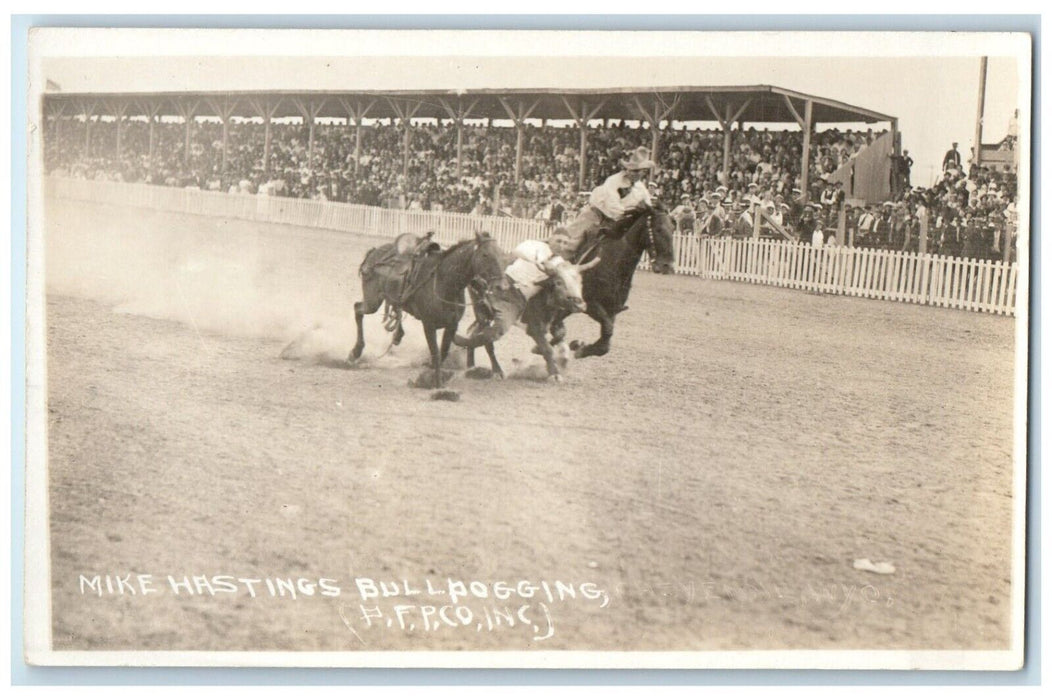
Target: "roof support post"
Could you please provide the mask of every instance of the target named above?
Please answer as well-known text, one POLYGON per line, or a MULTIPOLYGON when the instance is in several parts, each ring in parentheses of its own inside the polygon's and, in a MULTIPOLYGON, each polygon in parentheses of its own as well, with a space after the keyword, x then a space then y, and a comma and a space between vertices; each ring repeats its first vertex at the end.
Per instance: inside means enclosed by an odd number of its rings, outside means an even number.
POLYGON ((190 158, 191 138, 191 129, 196 111, 199 105, 199 101, 185 101, 177 100, 176 105, 177 111, 183 119, 185 127, 184 142, 184 163, 189 163, 190 158))
POLYGON ((572 118, 577 124, 580 130, 579 169, 578 190, 584 190, 587 172, 587 125, 589 120, 593 118, 606 103, 607 98, 602 98, 589 109, 586 100, 581 99, 578 109, 564 96, 561 98, 572 118))
POLYGON ((803 126, 803 144, 801 158, 801 185, 802 201, 806 204, 809 198, 809 160, 811 141, 811 136, 813 128, 813 102, 808 99, 805 103, 803 126))
POLYGON ((464 107, 462 98, 458 97, 457 101, 455 106, 445 99, 440 99, 440 102, 455 123, 456 129, 456 177, 459 179, 462 175, 463 122, 465 118, 470 118, 471 113, 479 101, 476 99, 465 108, 464 107))
POLYGON ((121 154, 121 129, 122 123, 128 111, 129 107, 128 102, 121 100, 114 100, 107 105, 115 118, 115 127, 116 131, 115 140, 115 151, 116 157, 119 161, 121 154))
POLYGON ((524 137, 525 121, 535 110, 540 100, 536 100, 528 109, 522 99, 518 99, 515 110, 507 98, 499 97, 500 102, 516 127, 516 150, 514 180, 516 186, 521 182, 522 150, 524 137))
MULTIPOLYGON (((730 128, 725 124, 722 125, 723 135, 723 148, 722 173, 722 183, 724 187, 730 188, 729 172, 730 162, 730 152, 732 143, 732 136, 730 128)), ((730 104, 727 107, 728 117, 730 110, 730 104)))
POLYGON ((152 165, 155 148, 155 125, 160 109, 160 102, 156 100, 144 99, 139 102, 139 106, 147 118, 148 124, 148 160, 152 165))
POLYGON ((85 117, 85 142, 84 140, 85 157, 90 156, 91 136, 91 119, 94 114, 97 106, 97 102, 88 102, 86 101, 81 103, 81 109, 85 117))
POLYGON ((220 118, 222 123, 222 156, 221 173, 225 175, 227 170, 228 158, 229 128, 230 120, 237 107, 237 101, 232 99, 228 96, 224 96, 220 99, 209 99, 208 102, 210 107, 214 110, 220 118))
POLYGON ((679 95, 674 95, 671 103, 666 103, 660 94, 655 94, 653 111, 647 110, 639 98, 635 97, 634 102, 638 110, 649 124, 652 131, 652 138, 651 159, 655 164, 651 171, 651 176, 656 171, 659 154, 661 122, 670 117, 679 102, 679 95))
POLYGON ((361 154, 362 133, 361 132, 362 120, 367 117, 368 112, 375 106, 376 100, 370 101, 367 105, 363 105, 362 101, 358 100, 353 103, 348 99, 343 97, 338 97, 338 101, 348 115, 348 120, 353 119, 355 122, 355 135, 354 172, 357 176, 361 154))
POLYGON ((361 156, 361 147, 362 141, 361 124, 361 120, 356 120, 355 132, 354 171, 355 175, 357 175, 361 156))
POLYGON ((57 109, 53 109, 50 114, 49 117, 51 121, 51 133, 50 138, 57 141, 61 134, 60 130, 63 116, 66 110, 67 104, 65 101, 57 101, 57 109))
MULTIPOLYGON (((579 181, 578 186, 580 191, 584 189, 587 170, 587 127, 586 122, 581 121, 579 124, 580 137, 579 148, 579 181)), ((584 100, 581 107, 585 106, 584 100)))
POLYGON ((516 186, 520 184, 521 180, 522 160, 522 152, 524 136, 524 125, 520 122, 515 124, 516 132, 516 148, 514 174, 514 182, 516 186))
POLYGON ((723 154, 721 176, 721 184, 725 187, 729 187, 729 172, 731 141, 730 123, 731 111, 731 106, 729 102, 725 106, 725 115, 721 116, 710 96, 706 95, 706 99, 707 105, 715 118, 720 125, 723 133, 723 154))
POLYGON ((262 163, 263 177, 269 179, 269 166, 271 147, 271 122, 281 102, 281 97, 272 102, 265 98, 261 99, 254 99, 250 100, 250 105, 262 118, 264 122, 264 150, 262 163))
POLYGON ((314 149, 316 120, 327 101, 327 98, 323 98, 317 101, 309 100, 304 100, 300 98, 293 98, 293 102, 300 112, 302 117, 308 128, 308 164, 309 168, 313 169, 313 159, 314 149))
POLYGON ((456 176, 458 180, 462 177, 462 163, 463 141, 463 119, 455 119, 456 133, 456 176))
POLYGON ((732 137, 731 131, 734 121, 738 120, 750 103, 752 98, 746 100, 733 112, 733 106, 729 101, 725 105, 725 114, 721 116, 710 96, 706 94, 706 102, 711 112, 723 131, 724 135, 723 164, 721 182, 726 188, 730 186, 729 176, 731 141, 732 137))
POLYGON ((388 98, 388 101, 398 116, 404 129, 403 154, 403 162, 402 173, 404 179, 408 180, 409 155, 411 140, 411 120, 422 105, 418 102, 401 102, 394 99, 388 98))
POLYGON ((407 119, 403 119, 404 136, 403 151, 403 164, 402 173, 404 178, 408 179, 408 172, 409 154, 411 142, 411 121, 407 119))

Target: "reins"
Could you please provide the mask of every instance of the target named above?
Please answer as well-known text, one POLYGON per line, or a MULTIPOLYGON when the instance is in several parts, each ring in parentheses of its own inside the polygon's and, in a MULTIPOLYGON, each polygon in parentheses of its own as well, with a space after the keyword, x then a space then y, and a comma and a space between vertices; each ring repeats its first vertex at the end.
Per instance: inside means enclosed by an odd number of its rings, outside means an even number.
MULTIPOLYGON (((434 298, 443 303, 462 308, 468 308, 471 304, 460 301, 446 299, 439 294, 437 283, 438 281, 438 271, 441 264, 441 259, 427 275, 414 284, 402 297, 406 302, 430 280, 432 284, 434 298)), ((481 250, 482 246, 486 241, 476 241, 470 242, 473 247, 469 263, 469 267, 476 254, 481 250)), ((445 258, 454 249, 452 248, 443 253, 442 257, 445 258)))

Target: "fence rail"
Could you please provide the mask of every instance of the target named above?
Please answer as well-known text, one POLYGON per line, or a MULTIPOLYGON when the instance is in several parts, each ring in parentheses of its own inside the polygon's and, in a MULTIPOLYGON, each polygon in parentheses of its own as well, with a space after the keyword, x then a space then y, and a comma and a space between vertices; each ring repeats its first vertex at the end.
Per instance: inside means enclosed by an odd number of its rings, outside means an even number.
POLYGON ((832 294, 864 297, 1009 315, 1015 315, 1017 274, 1017 264, 991 260, 979 260, 895 251, 830 246, 820 248, 789 242, 760 240, 698 239, 691 236, 676 235, 677 271, 709 279, 741 281, 832 294))
POLYGON ((140 184, 60 178, 48 178, 47 187, 51 195, 64 198, 134 206, 208 216, 218 216, 265 222, 320 228, 389 238, 404 232, 423 233, 434 230, 436 239, 446 245, 481 231, 487 231, 496 238, 502 247, 513 247, 523 240, 545 238, 549 235, 545 222, 493 216, 474 216, 460 213, 401 210, 342 203, 281 197, 265 197, 140 184))
MULTIPOLYGON (((738 281, 833 294, 864 297, 1014 316, 1018 264, 894 251, 841 247, 814 247, 792 242, 725 238, 711 239, 679 234, 675 236, 676 272, 708 279, 738 281)), ((398 210, 331 202, 203 191, 149 185, 56 178, 47 178, 49 196, 187 213, 320 228, 391 238, 399 233, 435 231, 435 238, 446 245, 480 231, 489 231, 506 250, 527 239, 547 238, 548 229, 542 221, 451 213, 398 210)))

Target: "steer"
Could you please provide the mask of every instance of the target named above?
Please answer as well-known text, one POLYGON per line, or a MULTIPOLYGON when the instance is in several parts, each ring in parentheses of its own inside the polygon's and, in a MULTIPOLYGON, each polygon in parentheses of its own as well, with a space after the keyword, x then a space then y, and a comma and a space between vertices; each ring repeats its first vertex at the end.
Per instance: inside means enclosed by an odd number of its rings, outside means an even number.
POLYGON ((585 307, 582 297, 582 273, 600 263, 598 258, 583 265, 577 265, 561 260, 551 269, 549 277, 537 285, 537 290, 527 298, 517 289, 512 279, 507 274, 495 290, 469 286, 476 314, 476 327, 470 338, 457 336, 454 342, 468 349, 468 366, 474 367, 474 347, 485 346, 496 376, 503 377, 503 372, 495 356, 494 344, 508 329, 505 324, 493 323, 492 304, 495 299, 518 310, 516 321, 536 343, 535 351, 545 358, 549 377, 558 382, 562 380, 559 363, 547 336, 549 328, 556 317, 583 311, 585 307))

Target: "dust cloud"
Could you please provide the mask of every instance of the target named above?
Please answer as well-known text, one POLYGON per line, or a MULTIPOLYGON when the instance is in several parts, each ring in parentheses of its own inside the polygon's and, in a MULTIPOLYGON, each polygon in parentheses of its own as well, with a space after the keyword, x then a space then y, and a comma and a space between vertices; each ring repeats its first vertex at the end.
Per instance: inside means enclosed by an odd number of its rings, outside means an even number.
MULTIPOLYGON (((55 199, 48 201, 45 220, 46 289, 48 293, 86 298, 110 305, 113 311, 182 323, 200 333, 259 338, 281 342, 277 353, 283 358, 327 365, 344 364, 356 338, 353 304, 362 297, 357 268, 369 249, 387 240, 290 226, 153 211, 144 209, 55 199)), ((424 365, 430 356, 420 323, 406 314, 403 318, 405 337, 399 345, 392 345, 392 334, 383 328, 382 310, 364 318, 366 347, 358 367, 392 368, 424 365)), ((497 353, 509 378, 543 380, 547 375, 542 358, 529 352, 533 344, 521 330, 514 330, 499 343, 497 353)), ((465 369, 466 353, 453 347, 446 367, 465 369)), ((476 363, 489 367, 485 352, 477 350, 476 363)), ((472 321, 470 308, 460 326, 462 333, 472 321)))
MULTIPOLYGON (((236 220, 227 220, 55 199, 47 204, 45 232, 47 293, 93 299, 110 305, 114 311, 183 323, 199 332, 282 341, 286 358, 323 362, 344 361, 355 341, 354 302, 362 297, 357 268, 368 249, 384 241, 332 232, 236 220)), ((381 312, 365 318, 366 348, 362 362, 397 367, 424 361, 429 353, 418 322, 410 318, 405 321, 406 336, 399 346, 391 347, 392 334, 383 329, 381 312)))

